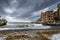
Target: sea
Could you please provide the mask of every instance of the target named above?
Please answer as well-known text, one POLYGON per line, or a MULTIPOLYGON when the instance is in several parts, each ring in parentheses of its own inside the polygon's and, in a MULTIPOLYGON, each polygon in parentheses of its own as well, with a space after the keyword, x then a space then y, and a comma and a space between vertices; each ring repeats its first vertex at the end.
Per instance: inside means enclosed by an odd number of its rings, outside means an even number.
MULTIPOLYGON (((4 25, 4 26, 0 26, 0 31, 4 31, 4 33, 6 33, 4 30, 15 30, 16 31, 16 30, 23 30, 24 32, 25 30, 29 30, 27 32, 31 32, 29 34, 31 34, 32 32, 35 33, 37 31, 41 29, 51 29, 52 28, 52 29, 55 29, 58 28, 57 26, 51 27, 51 26, 46 26, 41 24, 36 24, 36 23, 25 23, 25 22, 8 22, 7 25, 4 25), (34 31, 35 30, 35 31, 34 31)), ((0 37, 0 40, 5 40, 5 38, 4 37, 0 37)), ((52 40, 54 40, 55 39, 55 36, 52 36, 52 40)), ((57 36, 60 37, 60 36, 57 36)), ((60 40, 59 38, 58 39, 60 40)), ((60 27, 59 28, 60 29, 60 27)), ((60 35, 60 34, 59 34, 60 35)))
POLYGON ((52 27, 48 26, 45 26, 41 24, 31 23, 19 22, 8 22, 7 25, 1 26, 0 25, 0 30, 13 30, 17 29, 15 30, 20 29, 47 29, 52 27))

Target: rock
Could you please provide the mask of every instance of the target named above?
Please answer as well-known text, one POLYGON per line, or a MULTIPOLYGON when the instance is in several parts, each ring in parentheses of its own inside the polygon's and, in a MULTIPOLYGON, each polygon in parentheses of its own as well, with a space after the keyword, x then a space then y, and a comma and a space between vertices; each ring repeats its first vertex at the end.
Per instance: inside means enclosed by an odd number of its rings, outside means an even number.
POLYGON ((7 20, 3 19, 0 19, 0 26, 6 25, 7 24, 7 20))

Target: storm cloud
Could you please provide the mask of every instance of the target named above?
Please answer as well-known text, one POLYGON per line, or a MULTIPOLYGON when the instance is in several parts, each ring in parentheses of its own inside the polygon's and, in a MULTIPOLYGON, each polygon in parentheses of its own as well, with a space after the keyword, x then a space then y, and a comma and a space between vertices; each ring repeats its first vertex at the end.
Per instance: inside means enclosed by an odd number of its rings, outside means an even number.
POLYGON ((36 21, 39 17, 40 19, 40 15, 42 11, 50 10, 54 9, 52 10, 56 10, 57 7, 56 7, 59 2, 60 4, 60 0, 0 0, 0 16, 7 18, 6 19, 10 21, 15 20, 27 20, 36 21))

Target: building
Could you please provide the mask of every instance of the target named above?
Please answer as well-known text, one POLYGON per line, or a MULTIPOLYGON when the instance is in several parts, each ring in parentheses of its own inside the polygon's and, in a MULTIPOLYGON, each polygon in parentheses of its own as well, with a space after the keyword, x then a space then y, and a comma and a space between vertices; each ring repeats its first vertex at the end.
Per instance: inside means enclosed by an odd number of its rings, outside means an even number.
POLYGON ((46 11, 45 13, 45 17, 44 22, 47 23, 54 23, 55 22, 54 17, 54 12, 52 11, 46 11))
POLYGON ((60 20, 60 4, 58 4, 57 7, 58 7, 57 11, 58 15, 58 19, 60 20))
POLYGON ((57 24, 58 21, 58 15, 57 11, 55 12, 54 13, 54 19, 57 24))
POLYGON ((45 13, 41 13, 41 18, 43 24, 45 20, 45 13))

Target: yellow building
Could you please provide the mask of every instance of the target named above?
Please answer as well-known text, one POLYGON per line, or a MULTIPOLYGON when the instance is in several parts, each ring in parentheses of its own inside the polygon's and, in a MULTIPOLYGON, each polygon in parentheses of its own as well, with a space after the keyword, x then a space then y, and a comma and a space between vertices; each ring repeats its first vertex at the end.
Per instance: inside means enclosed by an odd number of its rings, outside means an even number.
POLYGON ((45 13, 41 13, 41 19, 43 24, 45 20, 46 19, 45 16, 46 16, 45 13))
POLYGON ((60 20, 60 4, 58 4, 57 7, 58 7, 57 11, 58 15, 58 19, 60 20))

